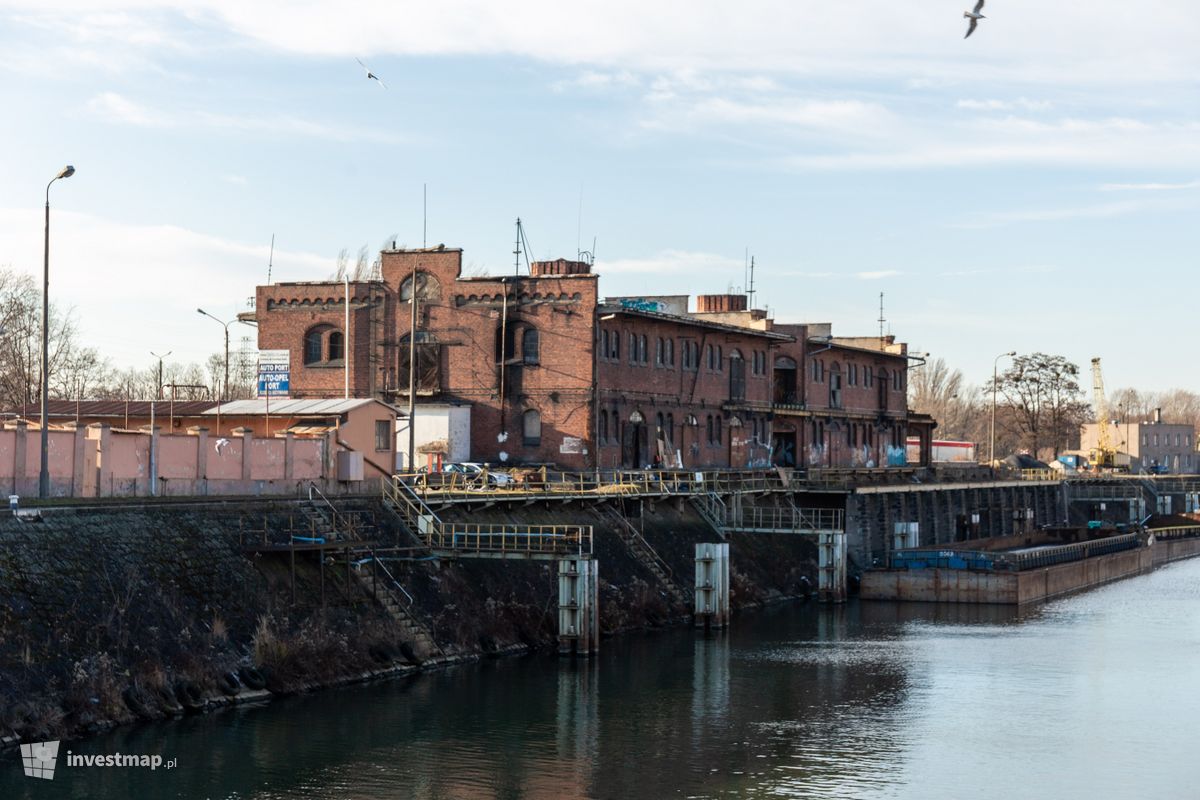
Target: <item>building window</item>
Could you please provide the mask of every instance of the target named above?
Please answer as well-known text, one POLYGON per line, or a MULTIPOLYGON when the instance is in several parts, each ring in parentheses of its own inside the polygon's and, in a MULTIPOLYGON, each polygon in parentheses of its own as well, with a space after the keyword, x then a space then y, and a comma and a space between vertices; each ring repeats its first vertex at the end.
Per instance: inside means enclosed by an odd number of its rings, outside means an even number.
POLYGON ((716 416, 714 419, 714 424, 715 438, 714 443, 718 445, 722 444, 722 421, 720 416, 716 416))
POLYGON ((706 365, 708 370, 715 371, 715 352, 713 346, 711 345, 706 345, 705 354, 706 365))
POLYGON ((539 334, 536 328, 529 327, 524 330, 522 340, 522 358, 524 363, 528 365, 535 365, 539 363, 539 334))
POLYGON ((714 441, 714 430, 713 417, 710 413, 706 418, 706 441, 711 445, 714 441))
POLYGON ((873 385, 874 374, 870 368, 863 368, 863 385, 867 388, 871 388, 873 385))
POLYGON ((672 450, 674 447, 674 424, 673 413, 668 413, 666 416, 666 440, 668 445, 672 450))
POLYGON ((647 348, 648 341, 647 336, 644 334, 639 337, 639 354, 638 358, 639 362, 644 365, 649 363, 648 356, 648 346, 647 348))
POLYGON ((398 390, 407 396, 409 380, 411 357, 415 350, 416 363, 413 375, 416 391, 425 394, 440 392, 440 348, 435 335, 429 332, 417 331, 415 345, 410 344, 410 336, 406 334, 400 337, 398 344, 398 368, 401 385, 398 390))
POLYGON ((674 338, 668 338, 665 340, 666 358, 666 364, 671 367, 674 367, 675 363, 675 357, 674 338))
POLYGON ((842 408, 842 376, 839 365, 835 362, 830 370, 829 391, 829 399, 830 407, 837 409, 842 408))
POLYGON ((392 448, 393 436, 393 428, 391 422, 387 420, 377 420, 375 423, 375 451, 390 451, 392 448))
POLYGON ((305 334, 304 341, 304 364, 314 364, 322 362, 324 355, 324 342, 325 334, 330 330, 329 326, 322 325, 311 329, 305 334))
POLYGON ((600 346, 600 354, 601 358, 608 359, 609 357, 610 343, 609 331, 605 329, 601 331, 600 346))
POLYGON ((541 443, 541 426, 540 415, 538 411, 531 409, 524 412, 522 420, 523 424, 523 444, 527 447, 538 447, 541 443))
POLYGON ((608 414, 607 410, 601 410, 599 420, 599 427, 598 438, 600 443, 607 442, 609 437, 608 422, 608 414))
POLYGON ((744 360, 740 351, 736 349, 731 352, 730 361, 730 382, 729 387, 730 399, 736 401, 740 401, 745 399, 745 390, 746 386, 745 373, 745 365, 744 360))
POLYGON ((639 359, 638 356, 638 336, 634 333, 629 333, 629 351, 628 356, 630 364, 637 364, 639 359))
POLYGON ((344 339, 343 334, 339 331, 334 331, 330 333, 328 341, 328 361, 340 361, 344 359, 345 355, 344 339))
MULTIPOLYGON (((415 275, 418 301, 437 301, 440 297, 440 287, 438 281, 432 274, 422 271, 417 271, 415 275)), ((399 298, 402 302, 407 302, 412 298, 414 275, 410 274, 401 284, 399 298)))
POLYGON ((721 346, 717 346, 716 351, 716 369, 718 372, 723 371, 724 365, 723 350, 721 346))

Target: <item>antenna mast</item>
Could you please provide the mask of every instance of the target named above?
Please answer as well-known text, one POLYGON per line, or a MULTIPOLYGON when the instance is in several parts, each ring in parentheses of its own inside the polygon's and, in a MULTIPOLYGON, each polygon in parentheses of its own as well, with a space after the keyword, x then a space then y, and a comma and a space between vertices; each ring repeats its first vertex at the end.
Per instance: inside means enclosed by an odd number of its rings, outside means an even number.
POLYGON ((519 276, 520 270, 520 262, 522 243, 522 225, 520 217, 516 218, 516 239, 513 253, 514 255, 514 274, 519 276))
POLYGON ((422 247, 423 249, 427 248, 427 183, 423 183, 423 232, 422 247))
POLYGON ((884 293, 880 291, 879 299, 880 303, 879 308, 879 317, 878 321, 879 325, 879 338, 881 347, 883 346, 885 337, 884 332, 884 325, 886 321, 884 314, 884 293))
POLYGON ((749 263, 749 284, 747 293, 748 299, 748 305, 750 309, 753 309, 755 289, 754 288, 754 280, 755 260, 752 256, 749 263))
POLYGON ((268 267, 267 284, 270 285, 271 281, 273 262, 273 248, 275 235, 272 233, 271 240, 270 251, 268 267))

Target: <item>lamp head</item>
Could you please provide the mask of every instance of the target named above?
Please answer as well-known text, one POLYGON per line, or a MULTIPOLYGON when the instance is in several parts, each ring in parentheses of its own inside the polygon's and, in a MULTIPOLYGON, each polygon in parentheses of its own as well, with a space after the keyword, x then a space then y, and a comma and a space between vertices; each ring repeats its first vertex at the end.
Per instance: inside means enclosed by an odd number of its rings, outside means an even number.
POLYGON ((206 315, 206 313, 203 309, 199 308, 196 309, 199 314, 206 315))
POLYGON ((68 178, 72 176, 75 172, 75 168, 71 165, 67 165, 56 175, 55 180, 59 179, 68 178))

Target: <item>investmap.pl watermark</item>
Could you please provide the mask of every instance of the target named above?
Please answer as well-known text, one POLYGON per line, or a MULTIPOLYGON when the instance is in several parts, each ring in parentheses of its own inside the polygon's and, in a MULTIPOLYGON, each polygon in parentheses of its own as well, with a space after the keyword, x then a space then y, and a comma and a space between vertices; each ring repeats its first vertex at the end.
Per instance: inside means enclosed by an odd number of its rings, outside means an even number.
MULTIPOLYGON (((104 768, 121 768, 172 769, 177 766, 177 759, 164 759, 160 754, 132 754, 128 753, 94 754, 76 754, 69 750, 66 752, 65 767, 104 768)), ((58 759, 59 741, 48 741, 24 744, 20 746, 25 776, 50 780, 54 778, 58 759)))

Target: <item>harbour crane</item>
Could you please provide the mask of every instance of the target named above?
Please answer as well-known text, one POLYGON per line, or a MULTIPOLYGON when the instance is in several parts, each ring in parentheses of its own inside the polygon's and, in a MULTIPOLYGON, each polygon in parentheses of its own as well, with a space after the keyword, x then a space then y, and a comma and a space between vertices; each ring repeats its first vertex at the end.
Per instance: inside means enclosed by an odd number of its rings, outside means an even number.
POLYGON ((1097 427, 1097 443, 1091 454, 1091 461, 1096 470, 1114 470, 1116 466, 1116 451, 1109 433, 1109 423, 1108 412, 1101 369, 1101 360, 1098 356, 1091 359, 1093 383, 1093 402, 1095 413, 1095 420, 1097 427))

